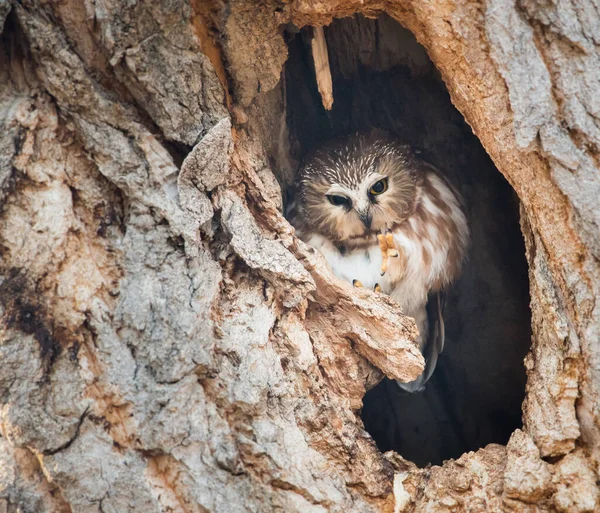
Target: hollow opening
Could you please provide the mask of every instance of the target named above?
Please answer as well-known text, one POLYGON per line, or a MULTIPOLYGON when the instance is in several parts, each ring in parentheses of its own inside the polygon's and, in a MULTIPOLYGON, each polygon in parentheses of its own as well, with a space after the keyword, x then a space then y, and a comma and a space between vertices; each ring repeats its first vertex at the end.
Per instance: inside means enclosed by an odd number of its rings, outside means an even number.
POLYGON ((530 320, 527 267, 523 240, 520 232, 518 199, 451 102, 448 92, 435 67, 412 34, 387 15, 375 19, 358 16, 336 20, 324 29, 333 81, 334 104, 331 111, 325 111, 317 88, 310 44, 311 29, 288 31, 289 57, 284 69, 284 79, 272 98, 259 107, 282 119, 283 128, 261 127, 271 133, 273 166, 284 189, 292 181, 294 166, 309 149, 333 137, 368 127, 386 129, 422 152, 423 157, 443 172, 462 194, 472 235, 469 257, 461 278, 448 292, 445 310, 446 342, 435 373, 423 393, 409 394, 387 379, 365 395, 361 419, 381 451, 394 450, 419 465, 436 464, 493 442, 505 444, 513 431, 521 425, 521 407, 525 392, 525 370, 522 362, 530 346, 530 320), (282 153, 282 140, 290 147, 282 153))

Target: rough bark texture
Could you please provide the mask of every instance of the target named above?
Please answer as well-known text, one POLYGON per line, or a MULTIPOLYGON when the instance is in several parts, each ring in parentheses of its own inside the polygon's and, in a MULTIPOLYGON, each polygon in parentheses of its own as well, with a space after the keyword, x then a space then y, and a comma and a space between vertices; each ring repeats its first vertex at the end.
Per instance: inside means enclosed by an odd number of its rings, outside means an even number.
POLYGON ((584 513, 599 510, 598 470, 600 463, 600 235, 600 125, 600 15, 592 2, 558 4, 532 1, 295 1, 289 2, 120 1, 0 2, 0 259, 0 313, 3 319, 0 343, 0 511, 152 512, 503 511, 584 513), (493 444, 440 466, 421 469, 394 453, 380 454, 357 414, 365 392, 383 377, 412 380, 424 365, 413 343, 415 327, 386 297, 352 289, 332 277, 321 257, 297 239, 281 213, 281 186, 292 178, 294 161, 286 120, 282 68, 288 54, 283 28, 329 24, 334 17, 385 12, 410 29, 442 75, 453 102, 518 195, 529 268, 533 340, 526 362, 527 378, 522 430, 516 430, 505 447, 493 444))

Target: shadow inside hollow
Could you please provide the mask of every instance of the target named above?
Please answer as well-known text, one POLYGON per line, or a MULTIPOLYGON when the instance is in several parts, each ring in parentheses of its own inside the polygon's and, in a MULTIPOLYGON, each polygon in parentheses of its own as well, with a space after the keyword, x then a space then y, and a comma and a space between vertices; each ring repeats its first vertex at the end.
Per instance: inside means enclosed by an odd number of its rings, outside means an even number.
POLYGON ((493 442, 504 444, 521 422, 521 406, 525 391, 525 372, 522 360, 530 347, 530 320, 527 267, 523 240, 520 232, 518 199, 453 105, 438 72, 412 34, 386 15, 374 20, 358 17, 335 20, 325 31, 333 79, 334 105, 330 112, 324 110, 317 90, 307 33, 302 32, 289 36, 289 58, 285 68, 286 110, 293 159, 299 160, 308 149, 334 136, 371 126, 391 131, 420 151, 423 157, 441 170, 460 190, 464 198, 472 235, 472 244, 462 277, 449 292, 445 311, 446 343, 436 371, 424 393, 410 395, 400 389, 387 379, 365 395, 362 417, 366 428, 382 451, 393 449, 419 465, 436 464, 493 442))

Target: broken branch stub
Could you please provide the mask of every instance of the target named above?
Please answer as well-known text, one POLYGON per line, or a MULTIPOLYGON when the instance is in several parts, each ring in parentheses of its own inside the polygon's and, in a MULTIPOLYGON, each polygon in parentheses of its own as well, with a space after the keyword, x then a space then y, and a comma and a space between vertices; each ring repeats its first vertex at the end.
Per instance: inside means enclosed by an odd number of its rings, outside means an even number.
POLYGON ((331 110, 334 101, 333 94, 332 78, 330 68, 327 47, 323 27, 313 27, 313 37, 311 44, 315 72, 318 89, 321 96, 323 105, 326 110, 331 110))

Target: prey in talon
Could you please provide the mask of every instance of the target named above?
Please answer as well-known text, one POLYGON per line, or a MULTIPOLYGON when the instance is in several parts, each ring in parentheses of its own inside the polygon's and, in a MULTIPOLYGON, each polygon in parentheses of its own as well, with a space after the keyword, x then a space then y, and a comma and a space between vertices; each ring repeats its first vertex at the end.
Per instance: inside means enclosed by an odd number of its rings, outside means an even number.
POLYGON ((381 271, 380 273, 383 277, 387 271, 388 258, 392 257, 395 258, 399 256, 399 253, 394 241, 393 234, 390 232, 383 234, 378 234, 377 236, 382 258, 381 271))
POLYGON ((417 342, 426 359, 425 371, 416 381, 398 384, 408 391, 420 391, 433 372, 444 344, 443 293, 459 276, 468 246, 469 231, 460 196, 439 171, 416 155, 410 147, 390 134, 376 130, 372 130, 329 141, 308 154, 299 168, 294 186, 295 193, 286 213, 299 237, 322 252, 335 274, 351 283, 391 295, 405 314, 415 319, 419 333, 417 342))

